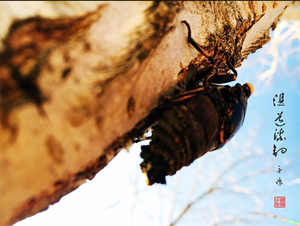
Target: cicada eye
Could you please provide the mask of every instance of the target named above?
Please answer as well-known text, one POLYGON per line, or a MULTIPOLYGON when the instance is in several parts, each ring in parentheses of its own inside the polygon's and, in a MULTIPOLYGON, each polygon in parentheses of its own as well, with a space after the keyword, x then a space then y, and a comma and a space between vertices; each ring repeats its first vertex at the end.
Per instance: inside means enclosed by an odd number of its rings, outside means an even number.
POLYGON ((239 129, 242 125, 244 120, 245 112, 244 106, 243 106, 241 102, 236 102, 238 103, 235 103, 232 110, 232 114, 226 117, 225 122, 224 129, 225 129, 224 133, 225 131, 224 137, 226 141, 229 141, 239 129))

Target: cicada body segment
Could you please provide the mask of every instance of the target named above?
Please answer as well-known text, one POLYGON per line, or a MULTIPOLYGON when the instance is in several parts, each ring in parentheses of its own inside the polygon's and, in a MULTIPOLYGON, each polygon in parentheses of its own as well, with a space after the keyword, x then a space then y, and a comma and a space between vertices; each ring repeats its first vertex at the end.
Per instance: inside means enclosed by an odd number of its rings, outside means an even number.
POLYGON ((227 86, 211 85, 200 91, 182 102, 178 101, 176 105, 173 105, 163 113, 162 117, 157 121, 153 128, 152 140, 149 145, 143 146, 141 155, 144 160, 141 166, 143 172, 147 174, 149 185, 156 183, 165 183, 165 175, 173 175, 184 166, 188 166, 196 159, 209 152, 220 148, 231 139, 243 123, 247 106, 247 101, 249 97, 249 88, 247 84, 243 86, 237 84, 233 87, 227 86))
POLYGON ((226 53, 226 63, 229 69, 233 70, 233 74, 221 74, 213 73, 215 68, 215 60, 191 38, 191 32, 187 21, 182 21, 188 27, 188 42, 191 44, 211 62, 207 67, 196 72, 184 85, 186 89, 173 98, 164 109, 164 111, 154 125, 150 144, 142 147, 141 157, 144 159, 140 166, 142 170, 147 176, 149 185, 156 183, 166 183, 165 177, 168 175, 173 175, 184 166, 190 165, 193 161, 207 153, 221 148, 233 137, 242 125, 244 121, 246 112, 248 99, 253 91, 253 86, 249 83, 242 85, 238 83, 233 87, 226 85, 216 85, 236 80, 237 73, 230 62, 226 53), (200 80, 203 86, 198 86, 200 80))

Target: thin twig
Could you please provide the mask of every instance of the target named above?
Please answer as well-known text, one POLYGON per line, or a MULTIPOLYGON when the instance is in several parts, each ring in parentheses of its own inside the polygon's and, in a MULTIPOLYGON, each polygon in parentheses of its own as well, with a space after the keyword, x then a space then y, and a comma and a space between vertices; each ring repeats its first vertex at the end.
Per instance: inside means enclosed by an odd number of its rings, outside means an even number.
POLYGON ((170 226, 174 226, 184 215, 190 208, 193 205, 205 197, 205 196, 214 192, 221 189, 222 188, 218 187, 215 186, 226 173, 241 163, 246 160, 247 160, 251 159, 249 158, 259 157, 261 156, 257 155, 248 156, 247 155, 236 161, 230 165, 220 174, 219 175, 211 185, 209 190, 208 188, 208 190, 193 201, 190 202, 184 209, 181 213, 175 220, 168 225, 170 226))
POLYGON ((286 218, 272 214, 268 214, 260 212, 256 212, 252 211, 249 213, 254 214, 267 217, 279 220, 285 222, 296 225, 300 226, 300 222, 294 221, 295 220, 290 220, 287 218, 286 218))
POLYGON ((237 222, 256 222, 255 220, 251 219, 236 218, 232 218, 232 219, 225 220, 223 221, 219 221, 213 224, 212 226, 217 226, 221 224, 225 224, 237 222))

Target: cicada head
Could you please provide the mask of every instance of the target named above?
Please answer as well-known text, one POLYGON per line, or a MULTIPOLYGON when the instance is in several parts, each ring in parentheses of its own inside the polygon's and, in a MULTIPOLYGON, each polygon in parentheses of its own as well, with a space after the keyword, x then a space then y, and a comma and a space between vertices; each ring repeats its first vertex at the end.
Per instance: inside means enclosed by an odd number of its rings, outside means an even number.
POLYGON ((243 124, 246 112, 248 99, 251 95, 253 93, 254 89, 251 83, 245 83, 244 85, 240 85, 239 83, 234 86, 229 88, 229 92, 231 93, 230 98, 229 100, 227 97, 227 101, 229 101, 229 106, 228 111, 227 111, 222 124, 220 134, 220 143, 221 143, 220 147, 221 147, 226 143, 233 137, 243 124))

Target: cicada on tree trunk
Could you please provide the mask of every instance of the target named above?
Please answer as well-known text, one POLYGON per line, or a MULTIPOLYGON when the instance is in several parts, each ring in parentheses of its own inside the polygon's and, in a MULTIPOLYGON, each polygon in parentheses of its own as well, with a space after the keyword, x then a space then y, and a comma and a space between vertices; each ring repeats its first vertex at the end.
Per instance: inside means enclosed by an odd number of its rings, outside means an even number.
POLYGON ((232 138, 242 125, 245 117, 248 99, 253 91, 253 86, 249 83, 242 85, 238 83, 233 87, 226 85, 217 85, 236 80, 237 73, 231 64, 227 54, 226 57, 226 64, 233 72, 233 74, 221 74, 216 72, 215 59, 211 56, 199 45, 192 39, 190 27, 186 21, 181 21, 188 27, 188 42, 191 44, 210 61, 209 65, 193 75, 185 85, 185 90, 167 101, 163 105, 161 115, 153 127, 150 145, 142 146, 141 156, 144 160, 140 165, 142 170, 147 176, 149 185, 156 183, 166 184, 166 175, 173 175, 184 166, 190 165, 193 161, 207 153, 221 148, 232 138))

